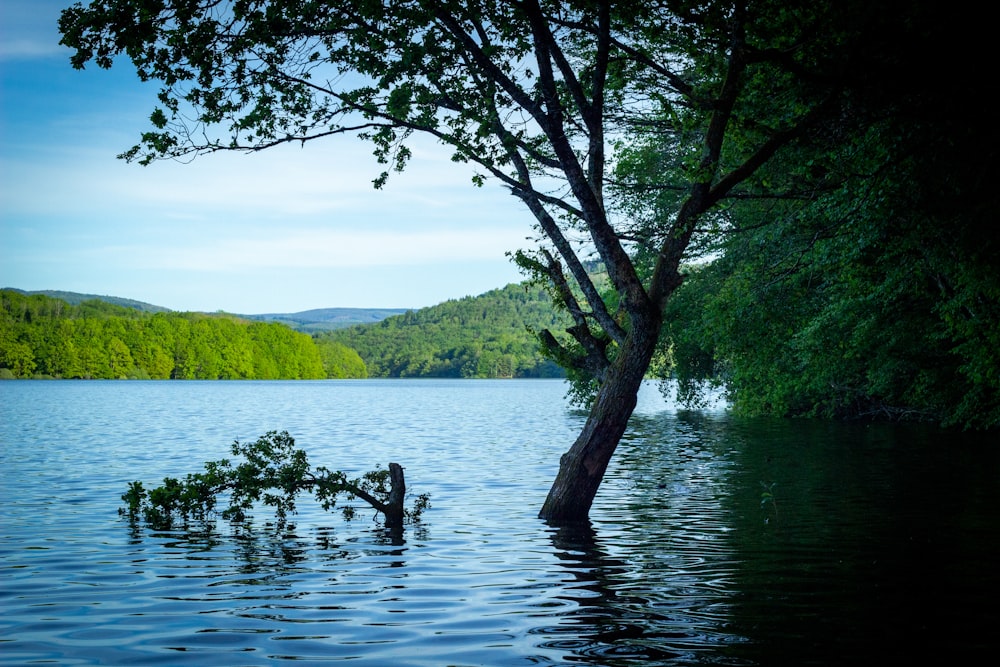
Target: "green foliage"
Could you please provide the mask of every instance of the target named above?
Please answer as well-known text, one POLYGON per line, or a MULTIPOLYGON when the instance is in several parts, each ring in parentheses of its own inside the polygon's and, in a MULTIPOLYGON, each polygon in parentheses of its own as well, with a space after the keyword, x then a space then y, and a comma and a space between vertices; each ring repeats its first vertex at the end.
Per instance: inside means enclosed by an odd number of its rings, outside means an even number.
POLYGON ((339 342, 325 338, 314 339, 319 350, 326 376, 333 379, 363 378, 367 377, 367 367, 357 351, 339 342))
MULTIPOLYGON (((225 314, 146 312, 101 301, 85 301, 75 306, 45 295, 27 295, 14 290, 1 290, 0 295, 0 367, 15 377, 197 379, 315 379, 329 377, 319 350, 310 337, 276 323, 250 322, 225 314)), ((364 368, 343 351, 335 371, 343 376, 364 377, 364 368)))
POLYGON ((332 355, 338 345, 358 352, 371 377, 441 377, 464 378, 555 377, 562 375, 561 369, 541 354, 534 330, 565 327, 565 319, 555 310, 543 289, 525 283, 487 292, 480 296, 448 301, 435 306, 387 318, 376 324, 361 325, 317 335, 316 342, 323 355, 332 355))
MULTIPOLYGON (((121 497, 125 504, 119 512, 133 521, 143 520, 156 529, 171 528, 179 522, 184 525, 214 521, 217 516, 235 523, 245 523, 258 505, 271 508, 279 529, 285 526, 290 516, 295 514, 297 498, 304 492, 311 493, 325 510, 332 511, 341 495, 362 500, 387 516, 392 492, 389 469, 377 468, 351 480, 344 472, 310 465, 305 451, 295 448, 294 439, 286 432, 270 431, 251 443, 234 442, 231 451, 234 458, 205 462, 204 472, 187 474, 183 479, 166 477, 161 485, 147 491, 141 481, 133 481, 121 497), (225 508, 218 512, 220 496, 225 498, 225 508)), ((419 521, 422 514, 429 506, 429 497, 424 494, 416 498, 411 508, 403 512, 408 521, 419 521)), ((351 505, 344 508, 345 518, 352 518, 356 512, 351 505)))
POLYGON ((858 119, 868 126, 851 130, 851 142, 839 141, 827 148, 821 180, 808 199, 791 202, 746 202, 728 212, 741 233, 732 234, 716 247, 718 259, 691 273, 668 308, 664 345, 673 357, 672 371, 690 388, 707 378, 724 382, 736 409, 747 414, 923 420, 980 429, 1000 427, 1000 273, 1000 245, 992 231, 991 183, 982 177, 978 162, 967 160, 973 145, 990 137, 992 122, 977 128, 974 116, 942 114, 942 101, 937 95, 931 100, 910 100, 905 118, 887 113, 867 96, 859 100, 858 119))
MULTIPOLYGON (((819 65, 837 83, 835 104, 816 106, 813 123, 737 185, 718 207, 702 216, 690 249, 683 283, 666 304, 657 373, 678 379, 681 398, 696 405, 710 386, 724 385, 735 409, 743 413, 834 418, 918 419, 973 428, 1000 427, 1000 245, 996 237, 992 169, 998 144, 997 127, 988 107, 967 105, 967 91, 975 86, 968 63, 980 60, 965 23, 926 4, 892 5, 846 2, 822 6, 762 4, 753 9, 774 22, 755 26, 778 49, 793 44, 797 20, 804 19, 830 40, 796 42, 798 64, 808 68, 819 65), (934 87, 921 84, 935 71, 934 87)), ((619 206, 630 213, 632 235, 639 239, 658 233, 658 222, 677 210, 692 163, 681 144, 643 134, 621 146, 619 206)), ((739 165, 747 148, 759 144, 760 132, 783 124, 782 109, 796 116, 819 81, 808 77, 793 81, 794 69, 754 68, 733 113, 743 119, 718 157, 724 163, 739 165)), ((659 261, 638 244, 634 256, 637 269, 647 275, 659 261)), ((685 121, 665 114, 659 122, 668 126, 685 121)), ((711 59, 696 54, 700 73, 711 59)))

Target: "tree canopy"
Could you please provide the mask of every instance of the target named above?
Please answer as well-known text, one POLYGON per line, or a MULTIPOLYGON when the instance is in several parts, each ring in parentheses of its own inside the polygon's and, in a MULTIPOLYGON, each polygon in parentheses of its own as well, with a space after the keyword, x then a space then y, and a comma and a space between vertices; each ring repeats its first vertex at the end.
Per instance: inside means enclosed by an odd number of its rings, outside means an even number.
POLYGON ((693 268, 669 308, 662 344, 686 396, 697 397, 699 381, 710 379, 726 386, 735 410, 748 414, 922 420, 971 428, 1000 428, 1000 245, 995 231, 994 178, 999 132, 990 108, 972 101, 978 78, 968 64, 979 61, 984 42, 962 14, 931 3, 916 3, 891 13, 874 11, 863 55, 867 67, 847 72, 844 94, 849 94, 844 117, 830 127, 823 152, 790 152, 760 171, 761 177, 772 182, 791 179, 785 197, 743 199, 727 207, 734 232, 710 239, 713 262, 693 268))

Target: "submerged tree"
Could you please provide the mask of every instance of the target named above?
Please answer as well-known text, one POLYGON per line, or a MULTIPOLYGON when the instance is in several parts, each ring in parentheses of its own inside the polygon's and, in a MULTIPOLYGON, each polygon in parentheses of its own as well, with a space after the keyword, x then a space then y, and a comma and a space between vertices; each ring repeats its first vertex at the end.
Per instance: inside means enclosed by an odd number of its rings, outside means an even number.
MULTIPOLYGON (((146 490, 140 481, 132 482, 122 499, 127 505, 120 511, 132 519, 143 519, 156 527, 168 527, 176 521, 209 520, 215 517, 220 496, 228 499, 227 507, 219 513, 225 519, 242 523, 258 503, 273 508, 278 525, 283 527, 289 515, 296 513, 296 498, 303 492, 312 493, 326 511, 334 509, 340 494, 363 501, 383 515, 385 528, 400 529, 407 520, 417 520, 430 503, 427 495, 418 496, 409 510, 405 506, 406 486, 402 467, 397 463, 390 463, 387 469, 377 468, 356 479, 349 479, 345 473, 321 467, 311 468, 304 450, 296 449, 294 439, 286 432, 271 431, 251 443, 233 442, 232 453, 236 460, 224 459, 206 462, 204 472, 188 474, 183 480, 167 477, 161 486, 146 490)), ((353 506, 344 507, 346 517, 353 517, 353 506)))
POLYGON ((813 142, 824 123, 843 122, 842 67, 853 67, 851 29, 864 23, 863 3, 822 3, 763 0, 633 2, 520 0, 341 0, 97 0, 65 10, 61 19, 62 43, 76 50, 71 62, 77 69, 92 61, 106 69, 126 55, 142 79, 161 82, 160 105, 150 117, 153 126, 123 158, 143 162, 223 151, 256 151, 348 133, 368 139, 387 170, 374 181, 381 188, 391 170, 404 169, 410 154, 406 141, 415 133, 433 136, 453 151, 454 160, 474 164, 474 183, 495 179, 524 203, 538 225, 538 249, 515 254, 521 266, 543 280, 574 321, 563 337, 544 330, 539 338, 552 356, 598 386, 586 425, 568 452, 539 515, 551 521, 584 520, 637 401, 637 394, 657 345, 667 300, 682 282, 681 265, 698 236, 727 226, 720 205, 730 196, 767 196, 773 187, 756 172, 788 147, 813 142), (617 183, 610 177, 617 160, 642 141, 657 146, 654 183, 617 183), (633 218, 626 203, 636 197, 656 200, 652 216, 633 218), (594 281, 591 258, 606 271, 607 289, 594 281))

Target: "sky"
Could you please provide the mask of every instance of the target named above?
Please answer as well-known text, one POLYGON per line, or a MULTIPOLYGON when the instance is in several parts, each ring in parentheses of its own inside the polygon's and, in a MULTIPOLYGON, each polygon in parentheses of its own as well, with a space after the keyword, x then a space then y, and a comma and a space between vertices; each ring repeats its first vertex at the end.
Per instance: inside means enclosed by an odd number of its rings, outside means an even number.
POLYGON ((58 44, 57 18, 73 0, 0 0, 0 286, 30 290, 60 290, 130 298, 175 310, 242 313, 286 313, 324 307, 419 308, 482 293, 523 279, 505 252, 531 247, 532 219, 527 210, 495 181, 479 189, 471 184, 472 168, 450 162, 448 150, 425 139, 414 144, 414 158, 404 174, 393 174, 383 190, 375 190, 371 182, 382 171, 365 143, 349 135, 251 154, 214 154, 184 164, 166 160, 144 167, 115 158, 137 142, 156 103, 156 86, 139 82, 127 61, 109 71, 91 65, 79 72, 69 65, 70 50, 58 44))

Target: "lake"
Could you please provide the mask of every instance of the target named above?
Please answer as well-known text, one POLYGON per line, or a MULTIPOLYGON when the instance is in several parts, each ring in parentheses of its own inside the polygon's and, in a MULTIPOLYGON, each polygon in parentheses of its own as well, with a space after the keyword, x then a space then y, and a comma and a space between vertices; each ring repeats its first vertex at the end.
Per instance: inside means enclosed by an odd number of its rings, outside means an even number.
POLYGON ((223 382, 0 381, 0 661, 4 664, 270 665, 287 660, 341 662, 354 666, 533 665, 841 665, 922 660, 972 665, 994 655, 1000 617, 1000 458, 995 435, 962 435, 925 427, 735 418, 721 406, 699 412, 678 410, 647 386, 585 527, 555 528, 536 518, 559 462, 584 421, 583 413, 567 408, 562 380, 367 380, 363 381, 223 382), (119 518, 120 496, 133 479, 151 483, 201 470, 203 462, 226 457, 233 439, 252 440, 270 430, 288 430, 316 464, 357 474, 394 460, 405 466, 408 490, 432 495, 423 522, 393 541, 362 507, 352 523, 303 499, 288 531, 276 533, 261 515, 249 534, 220 523, 215 532, 154 531, 119 518))

